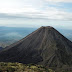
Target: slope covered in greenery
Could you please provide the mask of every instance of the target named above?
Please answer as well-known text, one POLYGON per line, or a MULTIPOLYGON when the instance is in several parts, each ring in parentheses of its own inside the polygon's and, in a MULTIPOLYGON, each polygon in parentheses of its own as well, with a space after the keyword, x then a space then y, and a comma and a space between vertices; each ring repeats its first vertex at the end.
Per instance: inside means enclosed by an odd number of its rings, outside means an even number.
POLYGON ((35 65, 31 64, 27 65, 20 63, 15 63, 7 62, 9 63, 1 62, 0 63, 0 72, 55 72, 51 69, 47 69, 44 67, 40 65, 35 65))
POLYGON ((5 62, 0 62, 0 72, 72 72, 72 70, 69 70, 65 69, 67 70, 61 69, 59 69, 55 70, 55 71, 50 68, 47 68, 41 65, 31 64, 26 65, 26 64, 19 63, 15 62, 17 63, 5 62))

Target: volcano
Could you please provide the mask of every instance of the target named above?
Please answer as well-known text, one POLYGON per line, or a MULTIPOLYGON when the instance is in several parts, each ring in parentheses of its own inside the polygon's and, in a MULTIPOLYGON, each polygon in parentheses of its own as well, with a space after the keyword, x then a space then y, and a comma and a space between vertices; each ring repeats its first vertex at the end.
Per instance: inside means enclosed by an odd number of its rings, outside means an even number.
POLYGON ((55 29, 54 28, 49 26, 45 27, 41 26, 43 27, 41 27, 24 38, 17 42, 11 45, 0 51, 0 63, 1 61, 4 62, 20 62, 25 64, 29 64, 31 63, 43 65, 49 67, 60 67, 64 65, 72 65, 72 42, 70 41, 61 34, 55 29))

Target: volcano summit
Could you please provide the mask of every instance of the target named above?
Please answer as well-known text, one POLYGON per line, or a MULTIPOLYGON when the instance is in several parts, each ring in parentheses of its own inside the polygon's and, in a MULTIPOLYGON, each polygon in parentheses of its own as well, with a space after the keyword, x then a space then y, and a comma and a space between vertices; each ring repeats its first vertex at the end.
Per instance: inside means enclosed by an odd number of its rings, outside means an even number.
POLYGON ((49 67, 60 67, 64 65, 72 65, 72 42, 70 41, 61 34, 55 29, 52 27, 49 26, 45 27, 41 27, 27 36, 21 40, 15 43, 0 51, 0 61, 5 62, 20 62, 26 64, 34 63, 35 64, 39 64, 49 67))

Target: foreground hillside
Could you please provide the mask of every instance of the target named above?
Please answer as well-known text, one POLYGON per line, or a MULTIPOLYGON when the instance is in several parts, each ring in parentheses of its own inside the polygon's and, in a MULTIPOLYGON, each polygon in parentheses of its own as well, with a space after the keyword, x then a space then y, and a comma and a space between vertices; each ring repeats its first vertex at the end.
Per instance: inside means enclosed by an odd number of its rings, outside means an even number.
POLYGON ((21 63, 13 63, 7 62, 9 63, 1 62, 0 63, 0 72, 55 72, 51 69, 47 69, 44 67, 40 65, 36 65, 28 64, 30 65, 25 65, 21 63))
POLYGON ((5 62, 0 62, 0 72, 72 72, 71 70, 64 69, 66 70, 62 69, 59 69, 55 71, 50 68, 46 68, 41 65, 31 64, 26 65, 26 64, 19 63, 15 62, 17 63, 5 62))

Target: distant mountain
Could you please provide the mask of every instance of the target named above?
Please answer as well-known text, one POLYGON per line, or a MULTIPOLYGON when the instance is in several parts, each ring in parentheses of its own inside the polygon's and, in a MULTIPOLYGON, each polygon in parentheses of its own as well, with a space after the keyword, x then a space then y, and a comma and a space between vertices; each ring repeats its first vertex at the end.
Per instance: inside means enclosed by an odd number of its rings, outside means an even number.
POLYGON ((0 47, 0 51, 1 50, 4 48, 0 47))
POLYGON ((57 29, 58 31, 71 41, 72 41, 72 30, 66 29, 57 29))
POLYGON ((39 64, 43 65, 47 67, 52 67, 56 68, 59 67, 59 68, 67 65, 68 66, 72 66, 72 42, 70 41, 61 34, 55 29, 53 27, 47 26, 49 27, 42 27, 33 32, 21 40, 15 43, 0 51, 0 61, 3 62, 3 61, 6 62, 20 62, 26 64, 34 63, 35 64, 39 64))
POLYGON ((0 27, 0 47, 4 47, 3 48, 15 42, 16 42, 29 34, 33 31, 37 29, 35 28, 26 28, 22 27, 24 28, 20 27, 0 27))

